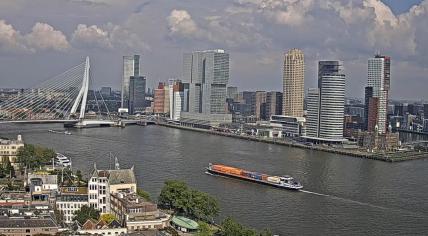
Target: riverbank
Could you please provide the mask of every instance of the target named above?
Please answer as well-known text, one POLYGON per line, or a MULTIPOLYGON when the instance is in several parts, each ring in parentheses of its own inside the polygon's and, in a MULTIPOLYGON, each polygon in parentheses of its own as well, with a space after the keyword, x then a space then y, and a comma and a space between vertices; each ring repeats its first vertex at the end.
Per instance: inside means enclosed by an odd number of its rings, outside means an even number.
POLYGON ((192 131, 206 133, 216 135, 253 141, 299 148, 307 149, 326 152, 361 158, 381 161, 388 162, 399 162, 420 159, 424 158, 428 158, 428 153, 426 152, 407 151, 393 152, 389 152, 385 153, 381 152, 376 152, 372 153, 357 149, 350 149, 336 148, 325 146, 316 145, 312 146, 307 145, 293 141, 291 141, 280 139, 274 139, 266 137, 261 137, 245 135, 241 135, 210 130, 191 127, 177 125, 164 123, 157 123, 161 126, 192 131))

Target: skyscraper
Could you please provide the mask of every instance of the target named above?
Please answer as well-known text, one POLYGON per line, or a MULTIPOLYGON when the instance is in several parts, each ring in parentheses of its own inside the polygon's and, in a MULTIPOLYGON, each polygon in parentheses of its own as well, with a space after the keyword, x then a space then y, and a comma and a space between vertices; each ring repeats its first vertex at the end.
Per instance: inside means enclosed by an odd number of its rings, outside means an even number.
POLYGON ((183 110, 184 104, 185 103, 184 96, 184 87, 183 83, 179 80, 176 80, 173 79, 169 80, 169 94, 170 98, 169 102, 170 106, 170 119, 176 121, 180 120, 181 114, 183 110))
POLYGON ((423 105, 424 109, 423 107, 424 113, 423 112, 424 115, 424 119, 428 119, 428 104, 425 104, 423 105))
POLYGON ((307 118, 307 127, 306 132, 307 136, 328 140, 339 141, 343 139, 343 123, 344 115, 345 93, 345 76, 343 72, 343 64, 339 61, 319 61, 318 88, 308 90, 308 98, 307 109, 308 113, 307 118))
POLYGON ((136 77, 140 75, 140 55, 135 55, 133 56, 124 56, 123 59, 123 72, 121 96, 121 107, 124 108, 128 108, 129 110, 129 89, 130 79, 131 75, 136 77))
POLYGON ((266 98, 266 119, 270 119, 272 115, 281 115, 282 113, 282 103, 283 97, 281 92, 268 92, 266 98))
POLYGON ((266 97, 267 93, 264 91, 256 91, 256 108, 255 113, 256 117, 258 120, 265 119, 266 117, 266 97))
POLYGON ((141 76, 132 76, 130 77, 129 88, 129 108, 128 113, 132 115, 137 113, 137 111, 141 113, 145 111, 145 107, 146 85, 146 81, 145 77, 141 76))
POLYGON ((165 114, 169 113, 169 106, 170 108, 169 99, 169 87, 166 83, 160 82, 158 86, 158 88, 154 89, 154 108, 153 110, 155 114, 165 114))
POLYGON ((184 54, 183 67, 183 83, 189 83, 189 112, 192 113, 215 114, 225 114, 226 110, 227 84, 229 80, 229 54, 222 50, 216 50, 198 51, 191 53, 184 54))
POLYGON ((237 99, 238 93, 238 88, 236 87, 227 87, 227 98, 231 99, 235 99, 233 100, 237 99))
MULTIPOLYGON (((387 116, 389 95, 390 85, 390 71, 391 61, 390 57, 379 55, 374 56, 376 57, 368 59, 368 87, 373 87, 373 97, 378 98, 378 109, 376 112, 377 114, 376 123, 379 133, 385 133, 387 130, 387 116)), ((368 114, 368 116, 374 116, 372 115, 368 114)))
POLYGON ((298 49, 292 49, 285 54, 283 72, 283 110, 282 108, 283 115, 297 117, 303 117, 304 91, 304 74, 305 70, 304 61, 304 55, 302 51, 298 49))

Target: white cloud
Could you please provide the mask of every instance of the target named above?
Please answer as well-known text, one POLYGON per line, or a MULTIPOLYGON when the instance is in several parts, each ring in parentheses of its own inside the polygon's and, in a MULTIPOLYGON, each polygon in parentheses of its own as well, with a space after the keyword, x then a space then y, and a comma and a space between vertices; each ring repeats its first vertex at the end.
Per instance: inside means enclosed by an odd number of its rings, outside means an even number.
POLYGON ((32 53, 43 50, 47 50, 64 51, 68 50, 70 46, 65 35, 60 31, 55 30, 53 27, 45 23, 41 23, 39 22, 34 25, 31 32, 25 35, 23 35, 18 31, 10 24, 7 24, 4 20, 0 20, 0 48, 2 51, 14 53, 32 53))
POLYGON ((92 47, 107 48, 112 48, 113 46, 111 42, 110 43, 109 33, 95 25, 89 26, 88 26, 84 24, 79 24, 76 29, 72 35, 72 43, 75 44, 82 46, 92 47))
POLYGON ((102 27, 96 25, 88 26, 83 24, 79 24, 74 32, 72 36, 72 41, 73 45, 79 48, 94 49, 94 48, 111 49, 128 50, 132 49, 137 50, 148 50, 149 46, 145 44, 141 37, 122 26, 116 25, 110 23, 102 27))
POLYGON ((168 24, 171 34, 178 34, 187 37, 191 37, 198 33, 198 28, 196 24, 193 20, 190 14, 185 10, 178 10, 174 9, 167 18, 168 24))
POLYGON ((51 49, 59 51, 65 51, 70 48, 70 46, 65 35, 60 31, 56 30, 51 26, 45 23, 41 23, 37 22, 32 28, 32 32, 25 36, 25 39, 28 45, 32 48, 38 50, 38 49, 45 50, 51 49))
POLYGON ((249 19, 238 19, 239 16, 235 16, 238 12, 231 9, 228 11, 230 15, 217 15, 207 16, 198 24, 193 20, 191 15, 186 10, 173 10, 167 18, 169 29, 169 33, 172 37, 176 36, 198 41, 199 42, 209 42, 221 47, 231 47, 236 48, 245 47, 257 43, 259 47, 263 47, 271 42, 257 32, 257 26, 249 19))

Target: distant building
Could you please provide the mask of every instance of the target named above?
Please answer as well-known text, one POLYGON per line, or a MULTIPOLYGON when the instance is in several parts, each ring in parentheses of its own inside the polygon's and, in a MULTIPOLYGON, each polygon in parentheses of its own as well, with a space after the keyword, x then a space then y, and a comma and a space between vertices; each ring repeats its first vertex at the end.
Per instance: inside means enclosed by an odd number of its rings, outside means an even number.
POLYGON ((185 103, 186 103, 185 96, 185 89, 184 91, 185 85, 179 80, 170 80, 169 83, 169 99, 170 119, 176 121, 180 120, 181 116, 181 112, 184 111, 185 103))
POLYGON ((246 112, 241 112, 242 115, 249 116, 255 116, 256 114, 256 92, 250 91, 244 91, 243 93, 243 97, 244 103, 249 107, 244 111, 246 112))
POLYGON ((305 125, 305 118, 301 117, 297 117, 278 115, 272 115, 270 121, 270 125, 273 127, 279 127, 281 131, 282 137, 297 137, 304 136, 305 134, 304 123, 305 125))
POLYGON ((424 114, 423 112, 424 116, 424 119, 428 119, 428 104, 424 104, 423 107, 424 105, 424 114))
POLYGON ((130 80, 131 76, 137 77, 140 76, 140 55, 136 55, 132 56, 124 56, 123 59, 123 74, 122 78, 121 105, 122 108, 128 108, 129 104, 129 96, 130 92, 129 90, 130 84, 130 80))
POLYGON ((324 65, 328 63, 341 66, 335 66, 333 70, 319 70, 320 73, 325 73, 319 75, 319 84, 317 89, 310 89, 308 93, 307 110, 308 114, 307 119, 306 137, 311 139, 329 142, 343 142, 343 124, 344 114, 345 92, 345 76, 343 72, 342 62, 333 63, 333 61, 319 62, 320 65, 324 65))
POLYGON ((255 113, 256 119, 261 120, 265 120, 266 118, 266 103, 267 93, 264 91, 256 91, 256 108, 255 113))
POLYGON ((88 191, 89 205, 100 211, 102 213, 106 213, 110 212, 110 193, 127 190, 135 192, 137 187, 136 184, 136 180, 133 168, 127 169, 100 170, 98 170, 94 165, 94 169, 88 183, 88 191))
POLYGON ((0 164, 8 161, 13 165, 11 166, 17 167, 18 165, 17 152, 20 147, 24 147, 24 143, 21 135, 18 135, 16 140, 14 140, 4 139, 0 138, 0 164))
POLYGON ((361 116, 357 115, 345 115, 344 122, 344 137, 351 138, 357 138, 359 131, 360 133, 363 129, 364 131, 364 124, 363 119, 361 116))
POLYGON ((158 88, 154 90, 154 106, 153 110, 155 114, 168 114, 169 112, 170 105, 169 102, 169 88, 168 84, 164 83, 159 83, 158 88))
POLYGON ((399 133, 398 132, 394 133, 390 132, 386 133, 372 132, 361 132, 359 135, 358 142, 359 146, 361 146, 365 148, 370 151, 376 150, 380 150, 389 151, 396 150, 400 145, 399 137, 399 133))
POLYGON ((283 96, 281 92, 267 92, 266 99, 266 119, 268 120, 274 115, 281 115, 282 113, 282 108, 283 96))
POLYGON ((227 98, 231 99, 236 100, 238 96, 238 88, 236 87, 227 87, 227 98))
POLYGON ((146 103, 145 96, 146 98, 146 80, 144 76, 132 76, 130 77, 129 90, 129 104, 128 113, 132 115, 136 114, 137 113, 142 113, 145 111, 146 103))
POLYGON ((216 50, 197 51, 184 54, 183 67, 183 83, 189 83, 189 107, 188 112, 191 113, 214 114, 225 114, 226 110, 227 84, 229 80, 229 54, 222 50, 216 50))
POLYGON ((112 93, 112 91, 111 87, 102 87, 100 91, 100 92, 104 99, 111 97, 112 93))
POLYGON ((284 58, 283 77, 283 106, 282 113, 286 116, 303 117, 304 95, 304 71, 305 73, 304 55, 302 51, 298 49, 291 49, 286 53, 284 58))

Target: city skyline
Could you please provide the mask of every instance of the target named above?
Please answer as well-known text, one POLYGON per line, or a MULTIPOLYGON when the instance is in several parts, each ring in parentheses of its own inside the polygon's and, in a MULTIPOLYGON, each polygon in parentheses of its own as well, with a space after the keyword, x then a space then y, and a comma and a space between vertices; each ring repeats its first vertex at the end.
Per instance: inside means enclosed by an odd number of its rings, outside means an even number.
POLYGON ((363 98, 367 77, 367 58, 378 52, 393 57, 391 98, 413 99, 415 94, 421 94, 418 98, 428 99, 418 84, 426 80, 426 57, 423 56, 427 45, 422 25, 427 18, 414 12, 427 9, 428 1, 410 2, 421 5, 410 9, 410 4, 391 0, 382 2, 367 0, 362 3, 352 2, 352 8, 344 4, 352 1, 338 1, 337 8, 327 8, 314 1, 308 1, 307 6, 291 1, 279 1, 278 10, 273 10, 268 4, 263 10, 278 18, 269 18, 255 0, 237 2, 219 1, 215 3, 195 2, 181 3, 177 1, 149 1, 144 3, 128 0, 123 3, 104 0, 91 1, 67 1, 63 7, 68 13, 61 16, 62 10, 55 4, 36 2, 37 6, 27 1, 2 2, 0 6, 2 17, 0 31, 12 38, 0 38, 0 69, 1 87, 28 87, 59 73, 88 54, 93 60, 93 71, 96 87, 106 86, 119 87, 121 75, 121 56, 126 55, 141 54, 149 87, 154 88, 158 82, 181 76, 182 53, 203 49, 223 48, 231 54, 231 67, 230 85, 238 86, 242 90, 280 90, 282 73, 281 58, 289 48, 301 48, 306 56, 305 89, 316 86, 317 60, 340 60, 346 62, 347 82, 347 96, 363 98), (14 17, 27 8, 31 8, 37 16, 14 17), (330 14, 329 19, 317 19, 320 9, 330 14), (281 21, 286 15, 288 7, 295 9, 287 21, 281 21), (208 4, 213 11, 198 10, 201 4, 208 4), (347 33, 339 37, 331 37, 337 30, 347 33), (153 22, 152 18, 160 24, 153 29, 154 25, 146 22, 153 22), (361 23, 366 24, 363 28, 356 20, 364 17, 361 23), (29 70, 17 70, 18 66, 26 66, 29 70), (41 14, 48 9, 58 13, 41 14), (406 21, 411 25, 410 29, 405 27, 406 21), (327 23, 336 27, 326 27, 327 23), (378 34, 370 29, 378 29, 378 34), (275 31, 275 35, 265 31, 275 31), (388 30, 387 24, 394 28, 388 30), (228 9, 223 13, 220 9, 228 9))

